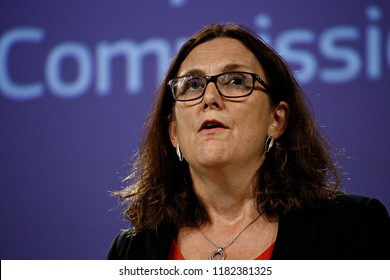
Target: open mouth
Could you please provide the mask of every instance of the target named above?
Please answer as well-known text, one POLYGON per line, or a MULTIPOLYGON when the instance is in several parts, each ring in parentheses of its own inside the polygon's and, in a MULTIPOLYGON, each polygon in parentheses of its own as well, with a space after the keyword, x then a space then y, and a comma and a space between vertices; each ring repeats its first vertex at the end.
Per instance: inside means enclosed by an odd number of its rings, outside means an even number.
POLYGON ((209 130, 219 128, 227 128, 222 122, 215 120, 207 120, 203 122, 199 131, 204 130, 209 130))

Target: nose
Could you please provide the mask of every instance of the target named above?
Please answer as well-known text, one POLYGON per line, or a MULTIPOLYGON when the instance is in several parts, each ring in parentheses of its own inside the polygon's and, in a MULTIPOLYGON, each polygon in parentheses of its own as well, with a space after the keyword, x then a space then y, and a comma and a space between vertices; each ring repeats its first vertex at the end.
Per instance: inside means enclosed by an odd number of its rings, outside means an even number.
POLYGON ((222 96, 219 92, 215 83, 213 82, 209 82, 205 90, 202 101, 203 109, 210 108, 218 109, 222 109, 224 104, 222 96))

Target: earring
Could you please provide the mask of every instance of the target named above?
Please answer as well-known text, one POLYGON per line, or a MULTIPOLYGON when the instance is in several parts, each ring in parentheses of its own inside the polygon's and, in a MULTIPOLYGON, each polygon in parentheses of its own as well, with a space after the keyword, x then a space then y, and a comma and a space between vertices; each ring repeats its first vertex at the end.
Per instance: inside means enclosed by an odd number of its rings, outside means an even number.
POLYGON ((266 142, 266 143, 265 147, 267 154, 273 146, 274 144, 274 139, 272 135, 271 135, 267 137, 266 142))
POLYGON ((178 142, 176 148, 176 153, 179 159, 179 161, 183 161, 183 156, 180 149, 179 144, 178 142))

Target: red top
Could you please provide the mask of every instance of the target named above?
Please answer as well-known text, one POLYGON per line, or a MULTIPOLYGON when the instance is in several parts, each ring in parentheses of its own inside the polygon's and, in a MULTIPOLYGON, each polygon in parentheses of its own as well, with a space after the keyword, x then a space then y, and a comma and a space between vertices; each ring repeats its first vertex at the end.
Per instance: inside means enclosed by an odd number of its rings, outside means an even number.
MULTIPOLYGON (((183 256, 180 251, 175 239, 172 240, 169 256, 169 260, 185 260, 183 256)), ((267 249, 258 256, 255 260, 268 260, 270 259, 274 248, 275 242, 273 242, 267 249)))

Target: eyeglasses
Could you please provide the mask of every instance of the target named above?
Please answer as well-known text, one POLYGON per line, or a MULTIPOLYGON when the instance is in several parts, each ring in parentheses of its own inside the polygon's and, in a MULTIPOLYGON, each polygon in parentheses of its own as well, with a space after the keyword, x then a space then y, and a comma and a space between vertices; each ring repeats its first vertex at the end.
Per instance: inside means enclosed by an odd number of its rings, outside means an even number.
POLYGON ((176 101, 182 101, 182 102, 195 100, 201 98, 204 94, 208 84, 213 81, 219 93, 219 94, 227 98, 236 98, 248 96, 252 93, 255 88, 255 82, 257 81, 269 92, 269 87, 256 73, 240 72, 227 72, 212 76, 204 76, 196 74, 194 75, 187 75, 175 78, 169 81, 168 84, 176 101))

